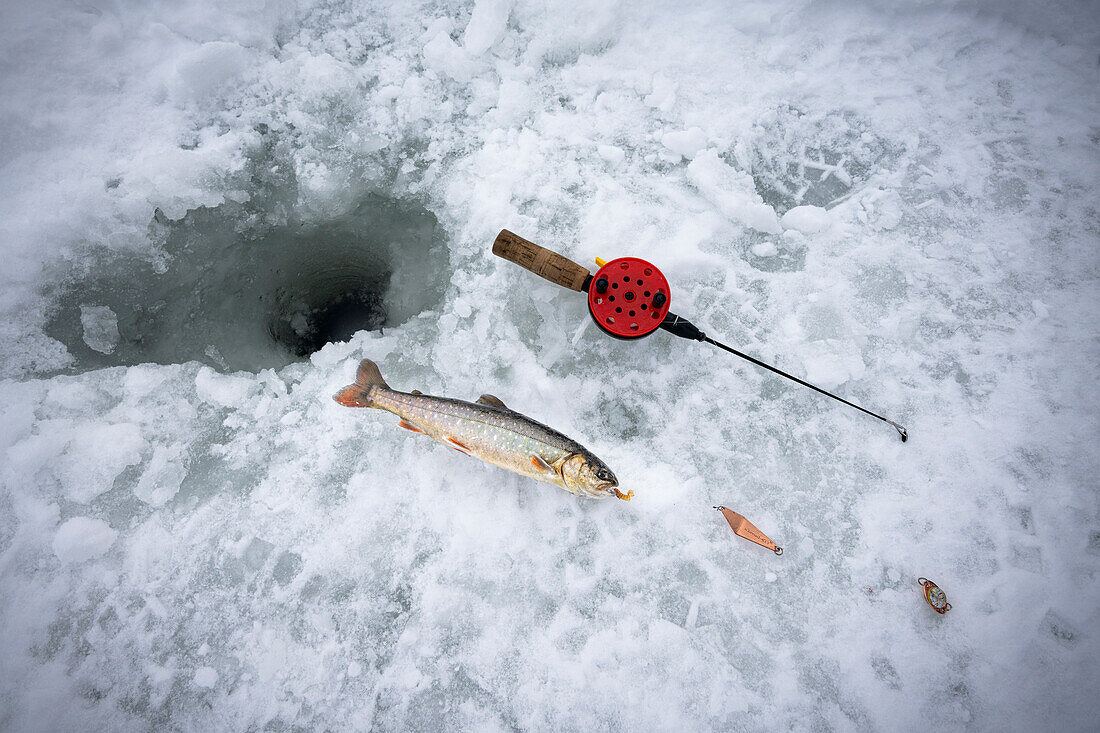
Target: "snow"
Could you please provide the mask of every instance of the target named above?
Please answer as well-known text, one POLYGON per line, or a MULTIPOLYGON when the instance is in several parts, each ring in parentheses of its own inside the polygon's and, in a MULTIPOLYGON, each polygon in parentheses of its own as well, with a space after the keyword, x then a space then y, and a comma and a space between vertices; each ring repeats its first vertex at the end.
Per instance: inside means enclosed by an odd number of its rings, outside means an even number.
POLYGON ((695 156, 687 169, 688 180, 719 212, 736 222, 763 233, 780 233, 778 220, 773 207, 763 202, 759 194, 755 193, 752 178, 746 173, 737 171, 721 159, 716 150, 709 150, 695 156))
MULTIPOLYGON (((7 7, 0 28, 0 693, 0 726, 13 729, 633 730, 1088 730, 1096 725, 1100 679, 1100 541, 1097 481, 1100 118, 1095 11, 1089 4, 1000 2, 686 4, 483 0, 468 3, 48 2, 7 7), (613 468, 634 501, 585 501, 470 460, 396 427, 390 414, 339 407, 331 398, 369 356, 395 388, 473 399, 484 392, 580 440, 613 468), (709 346, 655 334, 636 344, 611 340, 589 324, 585 301, 489 254, 503 227, 594 268, 593 258, 632 255, 655 261, 672 283, 672 307, 712 336, 907 426, 910 436, 709 346), (297 357, 272 341, 278 302, 346 278, 349 267, 378 274, 386 325, 297 357), (782 558, 732 535, 715 504, 739 511, 785 549, 782 558), (922 601, 918 576, 940 584, 954 608, 941 617, 922 601)), ((308 328, 312 301, 277 312, 308 328)))
POLYGON ((204 688, 213 688, 217 682, 218 676, 217 671, 210 667, 201 667, 195 671, 193 679, 195 685, 204 688))
POLYGON ((806 205, 795 207, 786 212, 780 219, 780 223, 784 229, 793 229, 805 234, 813 234, 825 231, 830 225, 830 219, 829 212, 822 207, 806 205))
POLYGON ((74 517, 67 520, 59 526, 52 542, 53 552, 63 563, 79 563, 102 555, 108 551, 119 534, 102 520, 88 517, 74 517))
POLYGON ((683 158, 692 159, 696 154, 707 146, 707 135, 700 127, 693 127, 687 130, 665 133, 661 138, 662 145, 683 158))

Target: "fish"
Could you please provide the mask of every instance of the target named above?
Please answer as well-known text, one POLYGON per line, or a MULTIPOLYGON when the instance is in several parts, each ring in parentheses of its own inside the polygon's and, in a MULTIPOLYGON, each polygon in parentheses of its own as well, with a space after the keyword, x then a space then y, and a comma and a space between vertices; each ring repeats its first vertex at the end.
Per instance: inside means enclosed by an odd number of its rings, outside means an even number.
POLYGON ((619 490, 617 478, 608 466, 582 445, 561 433, 509 408, 497 397, 485 393, 475 402, 423 394, 419 391, 403 392, 389 388, 373 360, 365 359, 359 364, 355 383, 347 386, 334 395, 334 400, 343 406, 387 410, 400 418, 398 426, 429 437, 459 452, 532 479, 557 486, 575 495, 594 498, 616 497, 629 502, 634 491, 624 493, 619 490))

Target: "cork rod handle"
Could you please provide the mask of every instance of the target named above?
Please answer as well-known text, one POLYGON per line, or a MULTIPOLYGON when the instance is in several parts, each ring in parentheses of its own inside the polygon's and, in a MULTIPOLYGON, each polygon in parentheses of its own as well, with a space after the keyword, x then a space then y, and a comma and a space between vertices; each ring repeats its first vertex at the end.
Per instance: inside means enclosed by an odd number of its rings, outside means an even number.
POLYGON ((499 233, 492 247, 492 252, 496 255, 512 262, 556 284, 579 292, 583 291, 585 282, 591 274, 587 269, 557 253, 539 246, 505 229, 499 233))

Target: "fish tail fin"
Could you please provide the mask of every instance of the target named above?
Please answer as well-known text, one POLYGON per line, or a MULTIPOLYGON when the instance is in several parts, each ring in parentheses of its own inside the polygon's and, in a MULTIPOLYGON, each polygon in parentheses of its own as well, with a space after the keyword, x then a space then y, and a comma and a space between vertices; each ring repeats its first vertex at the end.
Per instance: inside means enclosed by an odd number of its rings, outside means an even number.
POLYGON ((359 365, 355 383, 344 388, 333 397, 339 404, 350 407, 375 407, 374 395, 376 390, 389 390, 389 386, 384 380, 377 365, 372 361, 364 358, 359 365))

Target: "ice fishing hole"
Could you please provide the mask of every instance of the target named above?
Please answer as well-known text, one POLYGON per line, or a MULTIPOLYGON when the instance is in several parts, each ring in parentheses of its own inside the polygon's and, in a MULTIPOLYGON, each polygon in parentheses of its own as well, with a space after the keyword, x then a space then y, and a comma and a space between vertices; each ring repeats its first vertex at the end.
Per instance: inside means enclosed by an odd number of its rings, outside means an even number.
POLYGON ((226 371, 277 368, 305 358, 330 342, 348 340, 356 331, 396 326, 440 305, 449 265, 441 228, 432 214, 416 203, 370 194, 344 215, 314 224, 287 219, 285 202, 235 203, 193 210, 173 221, 158 213, 149 227, 156 255, 92 253, 76 268, 58 273, 50 294, 56 305, 45 332, 65 345, 76 361, 72 371, 141 363, 179 363, 196 360, 226 371))

